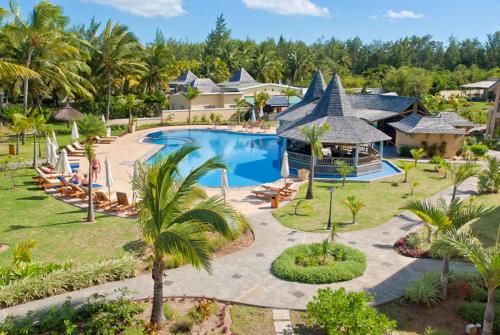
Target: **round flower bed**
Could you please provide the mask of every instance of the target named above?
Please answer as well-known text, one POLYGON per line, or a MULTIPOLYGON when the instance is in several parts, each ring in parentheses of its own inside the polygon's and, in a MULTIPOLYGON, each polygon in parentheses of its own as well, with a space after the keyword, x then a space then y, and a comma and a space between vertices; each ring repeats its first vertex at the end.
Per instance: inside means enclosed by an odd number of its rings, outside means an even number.
POLYGON ((284 280, 315 284, 324 284, 350 280, 362 275, 366 268, 366 257, 361 251, 344 245, 332 243, 325 244, 319 243, 311 243, 313 244, 299 245, 286 249, 281 255, 277 257, 272 266, 272 273, 276 276, 284 280))
POLYGON ((410 234, 397 240, 394 244, 394 249, 400 254, 407 257, 418 258, 431 258, 429 250, 430 246, 426 244, 422 243, 416 243, 412 241, 420 239, 417 233, 410 233, 410 234))

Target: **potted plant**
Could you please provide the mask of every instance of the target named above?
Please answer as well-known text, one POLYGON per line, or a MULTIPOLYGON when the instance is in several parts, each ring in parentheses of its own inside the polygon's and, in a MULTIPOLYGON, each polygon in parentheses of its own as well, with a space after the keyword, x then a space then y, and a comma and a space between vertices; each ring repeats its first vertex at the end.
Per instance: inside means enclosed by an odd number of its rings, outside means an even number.
POLYGON ((137 117, 136 116, 132 116, 130 119, 129 124, 129 131, 130 133, 134 133, 136 128, 137 121, 137 117))

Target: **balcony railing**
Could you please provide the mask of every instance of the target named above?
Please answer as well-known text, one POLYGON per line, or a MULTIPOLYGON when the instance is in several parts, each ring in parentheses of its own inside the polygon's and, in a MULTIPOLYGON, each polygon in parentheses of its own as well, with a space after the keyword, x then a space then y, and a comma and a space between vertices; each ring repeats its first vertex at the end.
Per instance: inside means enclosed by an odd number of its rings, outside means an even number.
MULTIPOLYGON (((364 151, 359 154, 358 166, 361 165, 369 164, 373 162, 380 161, 380 155, 374 148, 369 148, 368 150, 364 151)), ((321 165, 336 166, 335 162, 338 161, 344 162, 352 166, 355 165, 353 157, 344 157, 324 156, 323 159, 317 161, 317 165, 321 165)), ((302 153, 287 151, 289 159, 300 162, 309 163, 310 161, 310 156, 302 153)))

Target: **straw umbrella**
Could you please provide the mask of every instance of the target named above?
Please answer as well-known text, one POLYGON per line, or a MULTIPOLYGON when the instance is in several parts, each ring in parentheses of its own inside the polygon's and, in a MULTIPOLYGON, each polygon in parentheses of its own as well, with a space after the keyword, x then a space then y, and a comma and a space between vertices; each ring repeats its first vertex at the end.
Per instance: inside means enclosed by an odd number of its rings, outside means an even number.
POLYGON ((55 167, 57 163, 58 157, 56 150, 56 148, 54 142, 51 142, 50 149, 50 160, 49 164, 54 167, 55 167))
POLYGON ((286 179, 289 175, 289 167, 288 156, 287 151, 285 151, 283 157, 283 159, 281 169, 281 175, 284 179, 286 185, 286 179))
POLYGON ((229 189, 227 175, 226 169, 222 169, 221 172, 221 191, 222 195, 224 198, 224 202, 226 202, 226 197, 229 193, 229 189))
POLYGON ((110 193, 111 195, 110 189, 112 185, 113 187, 114 182, 111 170, 111 166, 109 161, 107 157, 106 156, 105 163, 105 178, 106 186, 108 189, 108 195, 111 205, 111 198, 110 193))
POLYGON ((58 142, 57 144, 57 139, 54 131, 52 129, 52 140, 51 138, 52 144, 55 148, 56 151, 59 147, 58 142))
POLYGON ((68 158, 67 153, 65 149, 62 149, 58 160, 57 159, 56 168, 56 172, 65 175, 69 175, 73 172, 72 171, 68 158))
POLYGON ((256 121, 255 111, 252 108, 251 115, 251 130, 253 133, 253 125, 256 121))
POLYGON ((73 122, 72 130, 71 135, 71 137, 73 141, 77 141, 79 137, 78 128, 76 122, 73 122))

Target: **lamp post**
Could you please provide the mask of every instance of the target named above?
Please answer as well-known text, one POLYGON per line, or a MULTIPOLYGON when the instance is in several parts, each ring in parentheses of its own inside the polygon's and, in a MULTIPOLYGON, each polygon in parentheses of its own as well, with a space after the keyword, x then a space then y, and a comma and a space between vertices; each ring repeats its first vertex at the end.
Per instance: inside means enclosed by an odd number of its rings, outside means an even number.
POLYGON ((332 227, 331 214, 332 216, 332 200, 334 189, 334 187, 333 186, 328 189, 330 195, 329 206, 329 214, 327 226, 327 230, 330 230, 332 227))

